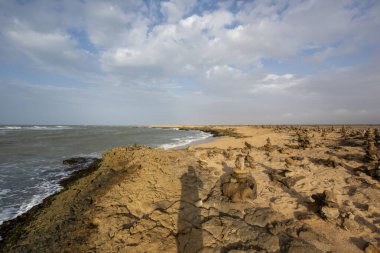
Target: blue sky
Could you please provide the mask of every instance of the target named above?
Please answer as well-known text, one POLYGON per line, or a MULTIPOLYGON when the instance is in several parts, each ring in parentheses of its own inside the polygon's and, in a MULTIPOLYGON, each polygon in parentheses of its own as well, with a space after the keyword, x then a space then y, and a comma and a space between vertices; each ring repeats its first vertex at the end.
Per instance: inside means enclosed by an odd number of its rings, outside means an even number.
POLYGON ((0 124, 161 124, 165 123, 196 124, 260 124, 325 123, 380 123, 380 32, 380 2, 376 0, 348 0, 326 1, 304 0, 262 1, 182 1, 178 0, 160 1, 59 1, 37 0, 12 1, 0 0, 0 124))

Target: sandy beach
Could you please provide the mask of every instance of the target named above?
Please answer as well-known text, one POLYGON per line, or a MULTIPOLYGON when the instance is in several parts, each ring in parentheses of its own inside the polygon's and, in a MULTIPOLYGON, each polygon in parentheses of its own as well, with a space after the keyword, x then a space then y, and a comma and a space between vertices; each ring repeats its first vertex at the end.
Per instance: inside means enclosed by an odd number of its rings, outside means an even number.
POLYGON ((212 133, 217 138, 181 149, 171 150, 155 149, 142 146, 117 147, 104 153, 101 161, 97 161, 90 169, 77 175, 65 182, 65 190, 47 199, 43 203, 17 219, 3 224, 0 233, 4 240, 0 242, 0 252, 233 252, 379 252, 380 240, 380 200, 379 138, 376 126, 174 126, 153 126, 151 127, 190 129, 197 129, 212 133))

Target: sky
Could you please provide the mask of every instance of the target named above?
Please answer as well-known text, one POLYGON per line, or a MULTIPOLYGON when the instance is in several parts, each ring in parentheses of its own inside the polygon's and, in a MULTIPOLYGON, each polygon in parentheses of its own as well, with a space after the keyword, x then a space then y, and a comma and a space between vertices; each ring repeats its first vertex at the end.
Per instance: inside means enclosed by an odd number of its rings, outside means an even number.
POLYGON ((380 123, 380 0, 325 0, 231 1, 192 0, 146 1, 52 0, 0 0, 0 124, 91 124, 114 125, 183 124, 337 124, 380 123))

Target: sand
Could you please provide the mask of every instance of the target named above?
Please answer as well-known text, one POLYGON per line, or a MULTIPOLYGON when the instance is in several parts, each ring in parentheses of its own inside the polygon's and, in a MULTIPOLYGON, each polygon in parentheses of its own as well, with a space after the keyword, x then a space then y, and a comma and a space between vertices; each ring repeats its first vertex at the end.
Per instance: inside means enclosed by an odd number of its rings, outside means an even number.
MULTIPOLYGON (((322 128, 306 126, 312 147, 300 148, 297 135, 300 127, 214 126, 212 130, 217 137, 210 142, 202 143, 181 150, 166 150, 143 147, 118 147, 105 153, 98 168, 66 185, 66 190, 50 198, 10 227, 3 226, 0 231, 4 239, 0 246, 1 252, 232 252, 363 252, 370 245, 375 248, 380 242, 380 185, 377 177, 365 170, 379 165, 375 162, 366 161, 365 146, 366 138, 359 133, 367 128, 360 126, 347 128, 347 137, 342 137, 341 127, 326 127, 326 136, 322 137, 322 128), (223 179, 234 171, 236 156, 248 154, 253 157, 254 163, 248 170, 257 182, 257 198, 234 203, 222 194, 223 179), (333 207, 323 207, 333 215, 337 211, 337 217, 327 217, 312 196, 328 190, 334 196, 333 207), (271 151, 264 148, 268 138, 273 146, 271 151)), ((158 127, 176 127, 188 129, 201 128, 209 132, 211 127, 189 126, 153 126, 158 127)))

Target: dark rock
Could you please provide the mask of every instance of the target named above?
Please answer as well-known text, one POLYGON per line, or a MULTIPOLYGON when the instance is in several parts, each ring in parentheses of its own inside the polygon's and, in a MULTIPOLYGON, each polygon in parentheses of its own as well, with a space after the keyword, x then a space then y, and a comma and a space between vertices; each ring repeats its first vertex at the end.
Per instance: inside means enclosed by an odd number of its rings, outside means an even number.
POLYGON ((244 164, 245 162, 245 167, 253 169, 254 167, 255 169, 255 162, 253 157, 249 154, 245 157, 245 159, 244 164))
POLYGON ((74 158, 70 158, 63 161, 63 164, 66 165, 74 165, 83 164, 89 161, 89 158, 81 157, 72 157, 74 158))
POLYGON ((317 194, 313 194, 311 197, 314 199, 316 204, 321 207, 324 206, 325 206, 333 208, 338 208, 338 205, 336 197, 331 191, 330 191, 327 190, 322 193, 317 194))
POLYGON ((254 147, 250 144, 251 143, 246 142, 244 143, 246 148, 251 149, 254 147))
POLYGON ((270 173, 272 180, 280 182, 288 188, 290 188, 294 186, 298 181, 303 179, 306 177, 304 176, 298 175, 300 176, 289 176, 293 174, 293 172, 289 170, 274 170, 270 173))
POLYGON ((330 157, 326 160, 326 166, 335 168, 342 165, 340 162, 339 162, 337 157, 332 157, 334 156, 330 157))
POLYGON ((268 225, 268 228, 269 232, 275 235, 279 235, 280 234, 285 233, 293 237, 297 237, 298 232, 303 226, 301 223, 296 221, 292 219, 287 219, 285 220, 275 221, 268 225))
POLYGON ((304 159, 304 157, 302 156, 291 156, 290 158, 294 160, 301 161, 305 160, 304 159))
POLYGON ((322 253, 322 251, 317 248, 313 245, 308 243, 301 239, 292 239, 286 246, 286 251, 284 252, 291 253, 322 253))
POLYGON ((279 213, 270 208, 262 208, 258 209, 250 208, 252 209, 247 209, 245 210, 246 214, 244 218, 244 221, 249 224, 261 227, 264 227, 269 224, 275 221, 280 220, 285 218, 279 213))

